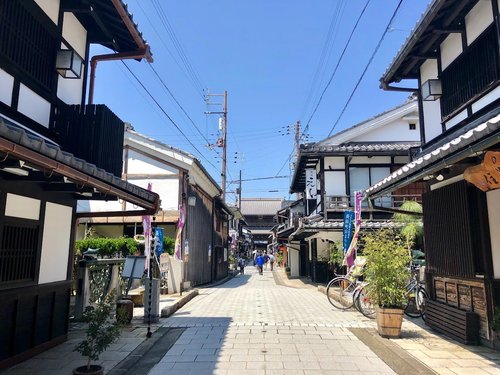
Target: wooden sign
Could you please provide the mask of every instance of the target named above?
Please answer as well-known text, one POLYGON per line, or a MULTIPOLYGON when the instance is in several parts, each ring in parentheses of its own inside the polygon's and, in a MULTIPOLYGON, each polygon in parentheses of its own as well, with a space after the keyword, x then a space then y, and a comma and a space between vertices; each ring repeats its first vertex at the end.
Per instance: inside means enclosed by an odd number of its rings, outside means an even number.
POLYGON ((485 155, 483 162, 479 165, 467 168, 464 172, 464 179, 473 184, 478 188, 485 192, 490 190, 494 190, 500 188, 500 151, 488 151, 485 155))

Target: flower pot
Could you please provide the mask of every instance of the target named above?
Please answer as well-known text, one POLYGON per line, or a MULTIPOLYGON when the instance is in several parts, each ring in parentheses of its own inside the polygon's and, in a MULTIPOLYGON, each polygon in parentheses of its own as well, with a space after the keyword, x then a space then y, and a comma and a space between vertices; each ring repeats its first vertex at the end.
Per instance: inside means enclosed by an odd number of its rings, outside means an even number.
POLYGON ((131 321, 133 317, 133 314, 134 304, 130 298, 124 297, 122 298, 116 302, 116 320, 123 324, 130 324, 131 321))
POLYGON ((379 335, 386 338, 397 338, 400 336, 403 317, 403 309, 399 308, 386 308, 378 307, 376 313, 377 327, 379 335))
POLYGON ((102 366, 98 365, 90 365, 90 367, 88 370, 86 364, 85 366, 81 366, 74 369, 73 370, 73 375, 103 375, 104 373, 104 369, 102 366))

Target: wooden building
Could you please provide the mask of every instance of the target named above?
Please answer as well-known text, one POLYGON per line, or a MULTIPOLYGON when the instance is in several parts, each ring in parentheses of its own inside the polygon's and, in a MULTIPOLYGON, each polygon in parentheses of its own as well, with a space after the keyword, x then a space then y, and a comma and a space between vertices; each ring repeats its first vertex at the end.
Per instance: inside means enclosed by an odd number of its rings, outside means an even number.
POLYGON ((381 78, 381 86, 387 90, 409 90, 418 94, 420 117, 422 148, 413 156, 412 161, 366 190, 367 199, 374 200, 415 181, 424 181, 427 190, 423 197, 425 242, 427 266, 427 276, 430 300, 427 323, 432 327, 464 342, 476 342, 478 329, 470 315, 479 319, 479 336, 482 341, 491 344, 496 336, 492 331, 492 321, 495 307, 500 305, 500 189, 500 169, 495 162, 499 156, 500 92, 500 18, 498 0, 463 1, 433 0, 405 43, 381 78))
POLYGON ((278 210, 282 208, 282 200, 278 198, 241 198, 241 213, 244 215, 248 230, 250 230, 252 234, 253 244, 256 249, 263 251, 267 250, 267 245, 272 242, 272 228, 276 225, 275 216, 278 210))
POLYGON ((0 311, 0 369, 66 340, 68 330, 70 289, 76 221, 78 215, 76 211, 77 200, 92 199, 121 199, 136 205, 136 214, 156 213, 159 203, 158 195, 121 180, 124 123, 106 105, 86 105, 86 89, 90 44, 97 43, 110 48, 114 59, 133 55, 137 59, 152 59, 149 49, 121 0, 101 0, 91 7, 86 1, 4 0, 0 2, 0 297, 2 304, 0 311))
MULTIPOLYGON (((302 194, 305 203, 303 217, 292 223, 293 231, 289 236, 289 263, 294 276, 308 276, 315 282, 327 282, 332 275, 328 270, 328 250, 330 242, 342 242, 344 210, 354 211, 354 193, 365 189, 372 184, 409 161, 411 152, 420 146, 420 127, 417 101, 411 96, 407 102, 339 132, 328 138, 318 142, 301 145, 300 152, 292 180, 290 191, 302 194)), ((421 200, 422 184, 417 183, 378 198, 372 208, 365 201, 362 205, 362 229, 376 229, 391 226, 392 210, 400 206, 406 200, 421 200)), ((281 231, 287 232, 287 227, 281 231)))

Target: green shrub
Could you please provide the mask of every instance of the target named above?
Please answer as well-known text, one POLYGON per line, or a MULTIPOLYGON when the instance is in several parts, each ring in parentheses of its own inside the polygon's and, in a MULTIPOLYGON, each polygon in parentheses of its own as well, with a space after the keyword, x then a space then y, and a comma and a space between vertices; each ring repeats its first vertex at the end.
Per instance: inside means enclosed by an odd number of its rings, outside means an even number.
POLYGON ((98 255, 111 257, 116 254, 120 254, 125 257, 125 256, 133 254, 138 251, 138 243, 134 239, 125 237, 120 237, 118 238, 89 238, 75 241, 75 255, 81 255, 90 248, 93 249, 98 249, 98 255))
POLYGON ((364 237, 364 243, 363 254, 366 258, 366 267, 365 274, 368 284, 366 288, 372 301, 382 307, 391 308, 401 308, 404 304, 406 300, 406 291, 405 286, 408 281, 410 274, 408 268, 411 258, 405 245, 405 241, 398 237, 396 232, 389 230, 380 230, 369 234, 364 237))
POLYGON ((165 236, 163 238, 163 252, 172 255, 174 254, 175 241, 174 238, 173 238, 165 236))

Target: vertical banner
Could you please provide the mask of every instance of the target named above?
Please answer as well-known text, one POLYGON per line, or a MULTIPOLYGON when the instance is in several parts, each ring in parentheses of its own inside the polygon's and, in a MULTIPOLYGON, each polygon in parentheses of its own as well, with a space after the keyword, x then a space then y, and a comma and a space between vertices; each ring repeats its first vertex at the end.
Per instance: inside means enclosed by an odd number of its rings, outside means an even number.
POLYGON ((317 197, 317 181, 316 170, 314 169, 307 169, 305 170, 306 174, 306 179, 305 183, 306 187, 306 199, 316 199, 317 197))
POLYGON ((177 225, 177 230, 174 249, 174 258, 177 260, 181 261, 182 259, 182 231, 185 223, 185 219, 186 211, 184 203, 182 203, 179 209, 179 219, 177 225))
POLYGON ((343 233, 343 251, 345 255, 347 252, 352 239, 354 227, 355 213, 352 211, 344 211, 343 233))
MULTIPOLYGON (((147 271, 147 275, 149 278, 150 269, 151 247, 151 217, 150 215, 146 215, 142 217, 143 223, 143 232, 145 241, 144 244, 145 247, 144 252, 146 256, 145 268, 147 271)), ((150 191, 152 190, 152 184, 150 181, 147 186, 147 190, 150 191)))
POLYGON ((357 248, 357 244, 361 222, 361 207, 362 195, 360 191, 355 191, 355 219, 354 228, 355 228, 353 236, 344 260, 344 264, 350 267, 354 265, 354 262, 357 248))
POLYGON ((155 242, 154 240, 155 246, 155 252, 158 258, 159 259, 164 250, 163 245, 163 237, 164 235, 163 228, 156 227, 155 229, 154 227, 154 236, 155 242))

